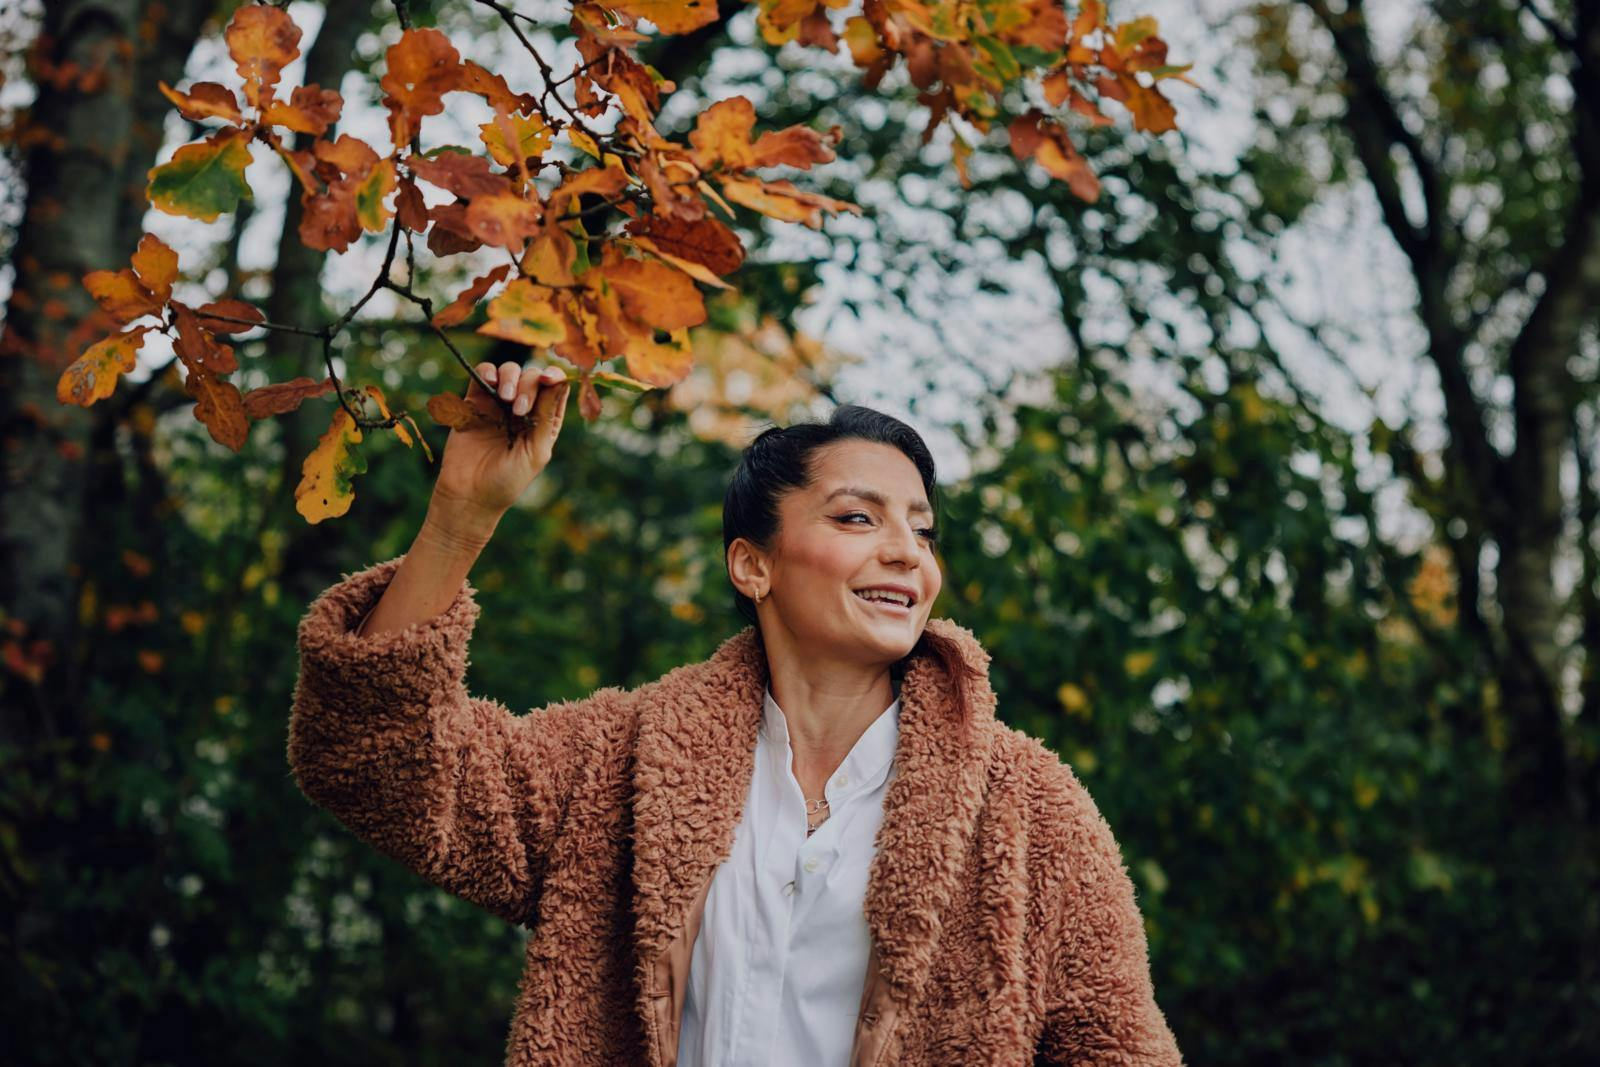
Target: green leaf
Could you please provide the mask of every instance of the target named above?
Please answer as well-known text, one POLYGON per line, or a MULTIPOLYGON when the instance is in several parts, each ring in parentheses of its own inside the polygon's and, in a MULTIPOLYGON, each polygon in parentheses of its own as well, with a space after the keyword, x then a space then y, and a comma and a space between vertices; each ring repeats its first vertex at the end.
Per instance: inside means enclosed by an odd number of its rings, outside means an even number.
POLYGON ((253 194, 244 179, 244 171, 252 159, 243 132, 230 127, 205 140, 180 147, 170 161, 149 170, 148 195, 152 205, 165 212, 211 222, 223 213, 236 210, 240 199, 249 199, 253 194))

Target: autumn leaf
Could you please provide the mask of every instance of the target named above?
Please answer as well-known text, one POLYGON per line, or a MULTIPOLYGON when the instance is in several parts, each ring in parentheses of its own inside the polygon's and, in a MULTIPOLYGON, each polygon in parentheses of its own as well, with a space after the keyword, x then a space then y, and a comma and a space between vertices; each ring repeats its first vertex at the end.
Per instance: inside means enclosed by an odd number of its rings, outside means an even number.
POLYGON ((245 333, 267 320, 262 312, 251 304, 235 299, 227 298, 218 301, 208 302, 195 310, 199 324, 214 333, 225 334, 245 333))
POLYGON ((221 379, 208 370, 194 370, 186 378, 184 384, 186 392, 196 400, 194 411, 195 418, 206 426, 214 440, 237 453, 247 440, 249 424, 240 392, 234 385, 221 379))
POLYGON ((692 368, 694 359, 687 329, 673 330, 665 341, 656 341, 653 330, 628 327, 628 343, 623 352, 630 374, 651 385, 667 387, 677 383, 687 376, 692 368))
POLYGON ((467 208, 466 221, 469 232, 482 243, 519 251, 529 237, 538 232, 542 211, 540 204, 510 191, 473 198, 467 208))
POLYGON ((490 171, 490 161, 480 156, 467 155, 457 152, 443 152, 434 158, 411 156, 405 161, 412 173, 430 184, 464 198, 511 192, 512 187, 508 178, 490 171))
POLYGON ((314 84, 293 89, 290 102, 275 101, 263 110, 261 121, 266 125, 283 127, 296 132, 320 136, 338 121, 342 108, 342 97, 334 90, 325 90, 314 84))
POLYGON ((140 282, 158 301, 164 303, 170 298, 173 284, 178 274, 178 254, 154 234, 144 234, 132 258, 132 267, 140 282))
POLYGON ((621 12, 649 20, 665 34, 685 34, 714 22, 718 16, 718 0, 609 0, 605 6, 621 12))
POLYGON ((463 397, 455 394, 440 394, 429 398, 426 407, 429 414, 437 424, 453 429, 468 430, 500 427, 504 423, 484 413, 463 397))
POLYGON ((514 149, 495 121, 479 125, 480 138, 496 162, 504 166, 512 166, 531 156, 540 156, 551 147, 554 135, 539 116, 503 115, 502 119, 510 124, 516 144, 514 149))
POLYGON ((65 370, 58 381, 56 394, 59 402, 87 407, 99 400, 109 397, 114 391, 118 377, 133 370, 137 364, 137 355, 145 336, 153 327, 141 326, 113 335, 94 344, 65 370))
POLYGON ((270 100, 282 70, 298 56, 301 31, 284 10, 264 5, 246 5, 236 10, 225 33, 229 52, 244 83, 245 98, 250 105, 260 107, 270 100))
POLYGON ((463 75, 459 54, 443 32, 431 29, 406 29, 399 41, 388 49, 386 55, 386 72, 378 83, 385 93, 383 102, 390 114, 389 122, 393 144, 398 148, 406 146, 416 133, 423 118, 443 112, 442 94, 460 87, 463 75))
POLYGON ((378 163, 370 173, 356 183, 352 191, 357 219, 365 230, 376 233, 384 231, 393 212, 385 203, 388 195, 395 190, 397 180, 394 162, 388 158, 378 163))
POLYGON ((723 192, 727 199, 781 221, 799 222, 813 229, 821 229, 823 211, 861 213, 861 208, 855 204, 800 190, 789 181, 764 182, 748 179, 733 179, 723 182, 723 192))
POLYGON ((519 278, 511 282, 488 306, 489 321, 478 329, 478 333, 532 346, 547 347, 560 341, 566 337, 565 323, 554 307, 532 282, 525 278, 519 278))
POLYGON ((1092 203, 1099 197, 1099 181, 1086 160, 1072 145, 1064 126, 1035 109, 1031 109, 1011 122, 1009 129, 1012 152, 1019 160, 1034 159, 1051 175, 1066 182, 1071 191, 1082 200, 1092 203))
POLYGON ((304 400, 325 395, 333 390, 334 386, 331 378, 316 379, 301 376, 288 381, 274 383, 251 390, 243 395, 243 409, 249 419, 257 420, 297 410, 304 400))
POLYGON ((509 265, 502 264, 476 279, 449 304, 433 315, 432 324, 441 328, 448 328, 459 324, 467 318, 480 299, 496 284, 504 278, 510 269, 509 265))
POLYGON ((353 477, 367 470, 366 459, 356 446, 363 440, 361 432, 342 405, 335 409, 328 429, 321 437, 317 446, 306 458, 302 467, 302 478, 295 490, 296 510, 312 524, 345 514, 353 501, 353 477))
POLYGON ((718 277, 737 270, 744 260, 744 248, 732 230, 719 221, 711 218, 689 220, 651 215, 632 222, 626 228, 638 246, 667 261, 703 283, 722 288, 731 288, 718 277))
POLYGON ((165 81, 159 81, 158 88, 177 109, 182 116, 193 121, 200 121, 206 118, 220 118, 236 124, 244 124, 244 119, 233 91, 218 83, 212 82, 194 83, 186 93, 171 88, 165 81))
POLYGON ((236 210, 240 198, 251 198, 251 191, 244 179, 244 171, 252 159, 244 134, 236 128, 226 128, 202 141, 181 146, 170 161, 148 171, 148 195, 152 205, 165 212, 211 222, 223 213, 236 210))
POLYGON ((178 338, 174 345, 175 352, 191 372, 205 372, 213 375, 230 373, 238 368, 232 346, 218 341, 212 333, 201 325, 195 312, 185 304, 175 303, 173 309, 178 338))
POLYGON ((159 315, 163 305, 138 279, 132 270, 125 268, 117 271, 94 271, 84 276, 83 283, 91 295, 108 314, 120 324, 126 324, 145 315, 159 315))
POLYGON ((764 133, 752 143, 750 138, 755 122, 754 106, 747 97, 735 96, 716 103, 700 114, 689 139, 695 150, 692 154, 695 163, 703 172, 719 164, 730 171, 786 165, 807 169, 813 164, 831 161, 835 157, 832 147, 839 140, 840 130, 837 126, 825 134, 801 125, 764 133))
POLYGON ((616 244, 607 245, 607 252, 618 251, 601 269, 605 282, 618 292, 623 312, 639 322, 661 330, 677 330, 701 324, 707 317, 702 295, 687 274, 659 260, 622 258, 616 244))

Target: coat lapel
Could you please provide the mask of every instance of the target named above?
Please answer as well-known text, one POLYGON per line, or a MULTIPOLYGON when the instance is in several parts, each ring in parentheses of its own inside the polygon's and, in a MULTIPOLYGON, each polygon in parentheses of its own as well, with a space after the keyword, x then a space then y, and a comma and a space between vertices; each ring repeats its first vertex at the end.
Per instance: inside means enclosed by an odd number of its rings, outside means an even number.
MULTIPOLYGON (((764 648, 752 626, 727 639, 706 661, 678 667, 641 693, 634 774, 634 930, 641 1013, 656 1064, 673 1063, 682 990, 665 963, 670 957, 685 958, 687 923, 716 870, 729 856, 752 773, 767 672, 764 648)), ((969 631, 947 619, 929 619, 928 630, 953 640, 978 677, 964 683, 971 715, 966 723, 955 722, 954 681, 934 658, 919 655, 908 662, 900 689, 901 710, 895 774, 888 788, 864 905, 881 983, 868 976, 868 991, 879 988, 873 1007, 906 1004, 917 998, 931 970, 945 908, 952 896, 983 803, 995 700, 987 678, 988 655, 969 631)))

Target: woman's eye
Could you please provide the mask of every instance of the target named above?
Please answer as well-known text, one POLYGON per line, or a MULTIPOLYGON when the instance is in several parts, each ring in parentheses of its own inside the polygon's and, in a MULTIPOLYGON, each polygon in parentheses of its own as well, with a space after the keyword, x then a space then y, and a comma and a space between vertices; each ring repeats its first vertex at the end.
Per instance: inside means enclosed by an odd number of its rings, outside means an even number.
MULTIPOLYGON (((932 527, 919 528, 916 532, 931 543, 936 543, 938 538, 937 528, 932 527)), ((860 512, 855 512, 842 515, 836 517, 836 521, 847 522, 852 519, 858 518, 870 520, 870 516, 860 512)))

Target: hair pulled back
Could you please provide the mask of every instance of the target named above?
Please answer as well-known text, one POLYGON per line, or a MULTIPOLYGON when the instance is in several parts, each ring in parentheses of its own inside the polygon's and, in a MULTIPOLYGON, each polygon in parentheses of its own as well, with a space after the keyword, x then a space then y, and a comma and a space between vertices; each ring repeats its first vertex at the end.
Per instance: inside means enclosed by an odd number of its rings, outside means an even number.
MULTIPOLYGON (((936 517, 940 507, 934 460, 923 438, 912 426, 892 416, 865 406, 849 404, 837 407, 826 422, 800 422, 787 427, 771 426, 756 436, 743 452, 726 490, 723 509, 724 561, 733 542, 741 537, 770 552, 780 529, 779 501, 787 493, 808 487, 813 481, 813 462, 819 449, 851 439, 888 445, 902 451, 917 469, 936 517)), ((956 642, 925 629, 909 653, 892 667, 898 680, 910 659, 924 653, 937 659, 954 681, 958 717, 964 721, 969 713, 962 681, 977 672, 966 662, 956 642)), ((754 602, 735 587, 729 574, 736 612, 755 627, 758 641, 761 635, 758 613, 754 602)))

